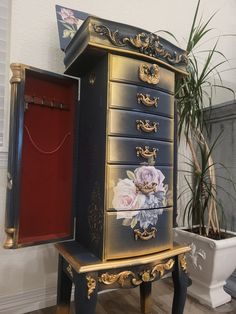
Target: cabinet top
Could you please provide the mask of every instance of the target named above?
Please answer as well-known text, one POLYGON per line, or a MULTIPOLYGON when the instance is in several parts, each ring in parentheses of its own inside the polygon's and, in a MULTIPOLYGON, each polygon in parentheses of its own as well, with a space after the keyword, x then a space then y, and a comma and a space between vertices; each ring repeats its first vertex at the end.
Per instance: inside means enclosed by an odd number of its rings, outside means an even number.
POLYGON ((76 68, 76 73, 79 75, 83 73, 87 68, 87 64, 91 64, 92 57, 102 55, 107 52, 113 52, 119 54, 130 56, 152 62, 156 62, 170 69, 175 72, 186 75, 186 68, 188 60, 187 52, 181 49, 165 39, 155 34, 136 27, 91 16, 89 16, 81 26, 65 50, 65 55, 64 62, 66 69, 65 73, 74 74, 73 68, 76 68))

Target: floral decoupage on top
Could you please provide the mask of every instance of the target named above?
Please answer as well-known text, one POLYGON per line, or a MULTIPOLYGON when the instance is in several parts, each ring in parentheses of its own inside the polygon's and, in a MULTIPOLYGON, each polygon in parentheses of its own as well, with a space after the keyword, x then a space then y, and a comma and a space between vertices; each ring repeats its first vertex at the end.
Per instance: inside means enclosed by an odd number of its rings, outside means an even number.
POLYGON ((60 47, 63 52, 83 22, 89 15, 90 14, 80 11, 74 10, 57 5, 56 4, 56 9, 58 28, 60 43, 60 47))
POLYGON ((168 206, 169 200, 171 198, 171 194, 168 190, 168 184, 165 183, 165 177, 162 171, 153 166, 143 165, 138 167, 133 171, 127 170, 126 173, 126 178, 118 180, 113 188, 113 193, 112 206, 117 212, 117 219, 123 219, 122 224, 134 228, 138 226, 145 230, 149 227, 156 226, 159 216, 162 215, 164 207, 168 206))

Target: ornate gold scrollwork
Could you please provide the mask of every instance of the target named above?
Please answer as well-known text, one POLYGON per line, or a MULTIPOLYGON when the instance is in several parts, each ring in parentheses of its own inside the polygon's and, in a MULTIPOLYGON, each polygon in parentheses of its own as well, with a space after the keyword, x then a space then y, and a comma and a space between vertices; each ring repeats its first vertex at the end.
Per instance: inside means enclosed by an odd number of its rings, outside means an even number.
POLYGON ((69 264, 66 269, 68 273, 69 273, 72 278, 73 278, 72 266, 69 264))
POLYGON ((152 107, 153 106, 157 107, 159 99, 159 97, 153 97, 151 100, 151 96, 148 94, 137 93, 137 100, 140 105, 141 103, 146 106, 148 107, 152 107))
POLYGON ((144 158, 149 159, 154 158, 154 160, 157 156, 157 152, 158 150, 157 148, 153 148, 151 152, 149 149, 149 146, 145 146, 144 149, 141 147, 136 147, 136 152, 138 157, 140 156, 144 158))
POLYGON ((91 295, 94 291, 96 287, 96 281, 93 277, 89 276, 86 276, 87 284, 88 291, 87 296, 88 299, 90 299, 91 295))
POLYGON ((101 275, 99 278, 99 282, 104 283, 102 284, 110 285, 116 282, 122 286, 124 286, 125 280, 130 276, 135 277, 135 274, 131 271, 124 271, 117 274, 110 274, 106 273, 101 275))
POLYGON ((151 124, 149 120, 143 120, 145 121, 140 120, 136 120, 136 124, 137 130, 141 130, 147 133, 155 132, 156 133, 157 131, 157 127, 160 125, 156 122, 152 122, 151 124))
POLYGON ((5 241, 4 246, 5 249, 9 249, 13 248, 14 244, 14 239, 13 239, 15 231, 16 231, 15 228, 6 228, 5 230, 7 237, 5 241))
POLYGON ((155 34, 151 33, 142 32, 134 36, 127 36, 119 33, 119 30, 111 31, 107 26, 103 25, 99 25, 93 24, 94 31, 99 34, 106 37, 114 45, 120 47, 130 46, 137 50, 141 53, 155 58, 159 58, 160 57, 166 60, 172 64, 177 64, 181 63, 186 64, 188 63, 188 57, 186 52, 179 54, 175 51, 171 52, 165 45, 164 41, 160 37, 155 34))
POLYGON ((159 274, 160 278, 164 275, 166 269, 167 270, 171 270, 175 263, 173 259, 171 259, 164 263, 158 264, 155 266, 150 270, 146 270, 140 273, 139 272, 139 277, 138 279, 134 278, 132 280, 133 285, 139 285, 143 282, 150 282, 155 280, 158 274, 159 274))
POLYGON ((133 286, 137 286, 144 282, 147 282, 154 281, 158 275, 158 273, 161 278, 163 276, 166 270, 171 270, 175 263, 173 259, 169 259, 166 263, 161 263, 154 266, 151 269, 145 270, 137 274, 131 271, 123 271, 117 274, 112 274, 106 273, 102 274, 99 278, 99 282, 104 284, 106 285, 110 285, 116 283, 118 283, 122 288, 125 284, 126 280, 130 278, 130 281, 133 286))
POLYGON ((180 265, 183 270, 183 271, 187 272, 187 263, 186 258, 184 254, 181 254, 179 257, 179 259, 180 265))
POLYGON ((154 64, 150 65, 146 64, 141 64, 139 67, 139 78, 140 80, 149 84, 155 85, 159 83, 160 79, 160 70, 158 65, 154 64))
POLYGON ((150 231, 144 230, 143 232, 138 229, 134 229, 134 234, 135 240, 142 239, 140 240, 144 240, 146 241, 156 237, 157 229, 154 227, 152 227, 150 231))

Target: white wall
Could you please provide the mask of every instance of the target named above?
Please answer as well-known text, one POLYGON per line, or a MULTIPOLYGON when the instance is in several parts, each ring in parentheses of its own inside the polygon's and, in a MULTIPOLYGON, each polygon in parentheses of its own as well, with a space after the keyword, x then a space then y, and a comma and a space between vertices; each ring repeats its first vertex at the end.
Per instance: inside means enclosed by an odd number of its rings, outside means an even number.
MULTIPOLYGON (((83 11, 105 18, 137 26, 152 31, 163 29, 173 32, 180 41, 182 48, 188 33, 196 4, 196 0, 163 1, 157 0, 140 1, 136 0, 112 0, 108 1, 102 0, 89 0, 85 1, 75 0, 12 0, 11 50, 10 57, 10 62, 19 62, 60 73, 64 72, 63 55, 59 48, 55 9, 56 4, 83 11)), ((55 303, 55 295, 57 260, 57 254, 52 244, 38 247, 21 249, 14 251, 5 250, 0 248, 0 312, 5 314, 22 313, 38 307, 55 303)), ((216 29, 215 33, 236 33, 236 23, 235 19, 236 5, 236 0, 203 0, 202 5, 202 10, 207 18, 214 10, 221 9, 215 18, 213 25, 216 29)), ((0 159, 0 241, 3 244, 4 238, 5 185, 6 169, 6 154, 1 154, 0 159)), ((230 58, 235 58, 236 39, 226 38, 220 44, 223 51, 230 58)), ((223 79, 235 87, 235 73, 225 72, 223 79)), ((220 94, 219 99, 229 100, 230 95, 220 94)), ((230 63, 236 66, 235 60, 230 63)))

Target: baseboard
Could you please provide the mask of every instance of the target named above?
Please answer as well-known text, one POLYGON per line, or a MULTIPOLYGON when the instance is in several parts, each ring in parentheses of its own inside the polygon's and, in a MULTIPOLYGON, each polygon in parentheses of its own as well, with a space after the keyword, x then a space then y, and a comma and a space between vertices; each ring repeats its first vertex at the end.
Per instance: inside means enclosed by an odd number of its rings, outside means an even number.
MULTIPOLYGON (((56 303, 56 286, 51 288, 44 288, 36 289, 19 293, 13 295, 3 296, 5 297, 0 296, 0 314, 20 314, 27 313, 32 311, 41 309, 47 307, 54 306, 56 303)), ((73 290, 72 293, 73 296, 73 290)))

